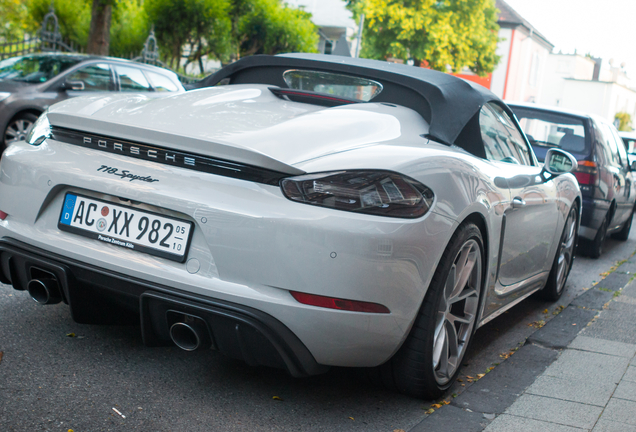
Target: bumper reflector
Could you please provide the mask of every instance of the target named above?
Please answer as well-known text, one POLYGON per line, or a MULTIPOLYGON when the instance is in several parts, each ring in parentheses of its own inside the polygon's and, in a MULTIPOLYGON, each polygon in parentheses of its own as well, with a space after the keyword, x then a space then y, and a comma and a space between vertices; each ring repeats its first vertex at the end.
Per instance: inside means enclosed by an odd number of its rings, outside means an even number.
POLYGON ((0 210, 0 220, 5 220, 8 215, 4 212, 0 210))
POLYGON ((390 310, 386 306, 375 303, 350 300, 329 297, 292 291, 290 291, 291 295, 300 303, 308 305, 326 308, 350 311, 372 313, 390 313, 390 310))

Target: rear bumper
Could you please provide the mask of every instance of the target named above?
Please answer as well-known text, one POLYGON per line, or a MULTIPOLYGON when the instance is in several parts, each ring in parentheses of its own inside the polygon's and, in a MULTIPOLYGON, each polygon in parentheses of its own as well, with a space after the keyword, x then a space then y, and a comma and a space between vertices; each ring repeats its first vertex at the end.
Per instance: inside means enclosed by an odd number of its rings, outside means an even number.
POLYGON ((592 240, 594 239, 598 230, 610 207, 609 202, 603 200, 599 200, 583 197, 582 211, 580 228, 579 232, 579 236, 585 239, 592 240))
POLYGON ((144 343, 149 346, 158 346, 170 344, 168 314, 173 313, 186 314, 199 317, 207 324, 214 348, 232 358, 242 360, 251 365, 260 365, 287 369, 291 375, 299 377, 318 374, 326 371, 328 367, 318 364, 307 348, 292 331, 274 317, 256 309, 226 301, 184 292, 173 288, 144 281, 49 253, 10 238, 2 238, 0 242, 0 282, 13 285, 16 290, 25 290, 27 284, 38 272, 43 271, 54 275, 62 291, 63 301, 69 305, 73 319, 79 323, 98 324, 131 323, 140 322, 144 343))

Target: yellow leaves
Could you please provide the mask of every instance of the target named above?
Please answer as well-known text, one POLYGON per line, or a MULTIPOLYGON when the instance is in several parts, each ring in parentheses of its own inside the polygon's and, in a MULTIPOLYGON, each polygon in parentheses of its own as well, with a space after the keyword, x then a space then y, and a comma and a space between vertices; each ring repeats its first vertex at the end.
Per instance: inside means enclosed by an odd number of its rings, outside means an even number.
POLYGON ((538 329, 544 326, 547 323, 543 320, 538 320, 540 321, 535 321, 528 324, 528 326, 537 328, 538 329))
POLYGON ((479 379, 483 377, 484 376, 486 375, 483 373, 481 374, 477 374, 477 379, 479 379))
POLYGON ((499 356, 503 359, 507 359, 516 352, 511 350, 510 352, 502 353, 499 356))
POLYGON ((430 415, 430 414, 434 413, 435 410, 431 408, 431 409, 426 410, 425 413, 430 415))
POLYGON ((545 314, 549 313, 548 309, 546 309, 548 308, 544 309, 543 313, 545 314))
POLYGON ((283 399, 281 397, 277 396, 273 396, 273 398, 271 399, 279 401, 283 401, 283 399))
POLYGON ((76 334, 74 333, 67 333, 66 336, 69 337, 76 337, 76 334))
POLYGON ((437 409, 442 407, 442 405, 440 404, 432 404, 431 407, 437 409))
POLYGON ((354 421, 354 418, 353 417, 349 417, 350 420, 354 421))

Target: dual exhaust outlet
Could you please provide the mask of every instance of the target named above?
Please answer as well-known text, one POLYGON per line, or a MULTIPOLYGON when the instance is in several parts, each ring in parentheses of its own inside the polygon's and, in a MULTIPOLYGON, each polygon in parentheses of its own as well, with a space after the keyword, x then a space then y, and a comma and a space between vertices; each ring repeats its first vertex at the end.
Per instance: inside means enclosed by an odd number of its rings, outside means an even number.
MULTIPOLYGON (((173 323, 169 329, 169 335, 172 342, 180 348, 186 351, 194 351, 203 346, 211 346, 212 343, 209 331, 204 320, 198 317, 185 314, 169 310, 168 315, 173 323)), ((32 299, 39 304, 44 305, 61 303, 62 299, 59 283, 55 277, 42 277, 31 279, 27 285, 27 290, 32 299)))

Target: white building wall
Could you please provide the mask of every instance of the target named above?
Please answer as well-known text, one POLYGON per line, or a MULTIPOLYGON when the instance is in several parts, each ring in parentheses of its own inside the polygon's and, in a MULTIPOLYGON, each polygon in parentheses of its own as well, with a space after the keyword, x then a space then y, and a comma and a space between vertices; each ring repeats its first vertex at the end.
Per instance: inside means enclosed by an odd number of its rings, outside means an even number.
POLYGON ((567 109, 571 109, 601 116, 611 122, 614 120, 616 113, 624 111, 630 114, 632 118, 636 118, 636 92, 623 86, 609 82, 594 81, 564 80, 562 107, 567 109))
POLYGON ((553 106, 563 106, 564 92, 564 88, 566 84, 566 79, 570 78, 582 80, 591 80, 593 76, 594 66, 595 64, 593 60, 579 55, 561 54, 551 54, 547 57, 545 70, 543 87, 538 99, 538 103, 553 106))

